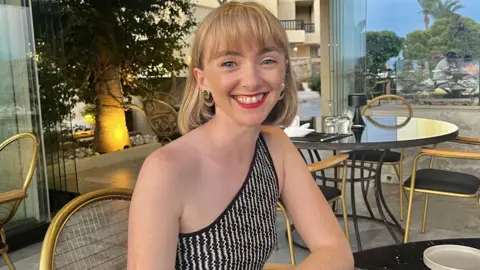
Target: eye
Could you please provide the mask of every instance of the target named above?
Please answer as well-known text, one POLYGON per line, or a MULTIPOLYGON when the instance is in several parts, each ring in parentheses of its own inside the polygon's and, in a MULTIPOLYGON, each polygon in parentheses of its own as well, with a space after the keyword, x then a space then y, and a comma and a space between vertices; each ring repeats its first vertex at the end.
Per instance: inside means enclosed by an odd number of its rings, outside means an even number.
POLYGON ((231 68, 236 67, 236 63, 232 61, 225 61, 227 62, 223 62, 221 65, 222 67, 231 68))
POLYGON ((265 59, 262 63, 266 65, 272 65, 276 63, 276 61, 272 59, 265 59))

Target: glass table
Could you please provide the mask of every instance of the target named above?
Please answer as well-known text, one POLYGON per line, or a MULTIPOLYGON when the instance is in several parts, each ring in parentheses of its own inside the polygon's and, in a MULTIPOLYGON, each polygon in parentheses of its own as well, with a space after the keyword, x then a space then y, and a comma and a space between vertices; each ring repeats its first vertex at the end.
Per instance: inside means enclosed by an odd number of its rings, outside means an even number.
MULTIPOLYGON (((362 250, 357 218, 366 218, 370 220, 384 223, 396 243, 401 243, 394 230, 395 229, 403 235, 404 231, 401 225, 391 212, 385 200, 382 189, 381 180, 381 169, 386 155, 390 149, 398 149, 433 145, 447 141, 452 140, 458 136, 458 126, 447 122, 436 120, 408 117, 386 116, 366 116, 364 119, 366 126, 362 129, 356 129, 352 130, 351 135, 337 140, 327 142, 319 140, 314 134, 299 138, 290 138, 295 145, 299 149, 330 150, 337 151, 352 151, 351 160, 350 187, 352 206, 352 214, 348 216, 353 219, 358 249, 362 250), (377 165, 376 172, 374 176, 375 184, 375 200, 381 219, 376 219, 370 209, 371 217, 358 216, 356 212, 355 199, 355 188, 354 184, 359 182, 356 177, 357 161, 361 161, 361 168, 363 168, 364 156, 360 154, 362 150, 380 150, 381 153, 377 165), (390 216, 391 222, 386 218, 385 211, 390 216)), ((315 130, 320 133, 322 133, 324 117, 313 117, 308 121, 315 130)), ((300 237, 295 230, 294 235, 294 242, 298 245, 300 237)), ((364 199, 369 209, 368 200, 364 194, 364 199)), ((300 246, 306 248, 301 243, 300 246)))

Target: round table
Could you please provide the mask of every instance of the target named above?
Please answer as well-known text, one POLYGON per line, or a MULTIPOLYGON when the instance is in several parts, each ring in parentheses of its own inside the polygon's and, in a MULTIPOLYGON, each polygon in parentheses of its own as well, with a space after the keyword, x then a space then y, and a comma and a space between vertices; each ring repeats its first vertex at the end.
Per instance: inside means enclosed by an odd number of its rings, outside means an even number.
MULTIPOLYGON (((335 151, 351 151, 351 187, 352 215, 357 242, 358 249, 362 251, 362 246, 358 226, 355 202, 355 191, 354 184, 357 182, 355 177, 356 161, 361 160, 361 167, 363 168, 364 157, 359 158, 359 151, 366 150, 383 150, 378 161, 375 176, 375 199, 381 218, 381 220, 374 217, 365 194, 364 198, 370 213, 371 217, 357 216, 361 218, 367 218, 374 221, 381 221, 386 226, 396 243, 401 243, 393 229, 397 229, 400 233, 404 233, 403 228, 391 212, 384 198, 381 183, 381 169, 385 156, 390 149, 395 149, 432 145, 447 141, 452 140, 458 136, 458 126, 447 122, 436 120, 408 117, 386 116, 367 116, 362 118, 364 118, 365 128, 361 129, 353 129, 349 136, 337 140, 329 141, 321 141, 317 134, 311 134, 304 137, 291 139, 298 149, 332 150, 335 151), (391 222, 387 220, 384 210, 390 215, 391 222)), ((318 134, 322 132, 323 128, 324 117, 314 117, 309 121, 318 134)), ((296 231, 294 234, 294 242, 298 244, 299 235, 296 231)))
POLYGON ((359 252, 353 254, 356 269, 367 269, 371 270, 380 269, 385 270, 408 269, 429 269, 424 265, 423 258, 423 252, 429 247, 437 245, 448 244, 461 245, 480 249, 480 238, 466 238, 464 239, 449 239, 415 242, 397 245, 376 248, 359 252))

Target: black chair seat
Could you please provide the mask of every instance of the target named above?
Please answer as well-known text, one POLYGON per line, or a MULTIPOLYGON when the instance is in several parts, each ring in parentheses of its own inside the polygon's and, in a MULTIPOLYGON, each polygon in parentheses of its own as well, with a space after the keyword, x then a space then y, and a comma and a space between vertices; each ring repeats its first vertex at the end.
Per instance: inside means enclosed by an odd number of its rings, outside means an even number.
POLYGON ((325 197, 327 201, 329 201, 334 198, 341 196, 341 190, 337 188, 328 186, 319 185, 319 187, 321 191, 325 197))
MULTIPOLYGON (((378 162, 380 159, 384 151, 372 150, 362 150, 358 151, 355 151, 355 157, 356 161, 360 161, 362 159, 362 155, 364 155, 364 161, 374 162, 378 162)), ((385 157, 383 162, 399 162, 401 157, 401 153, 393 151, 388 151, 385 157)), ((353 152, 349 152, 349 159, 352 160, 353 158, 353 152)))
MULTIPOLYGON (((438 191, 443 192, 447 192, 461 194, 474 194, 479 191, 480 185, 480 179, 475 176, 468 174, 457 172, 448 171, 436 169, 421 169, 416 172, 415 189, 421 189, 438 191)), ((410 187, 411 181, 411 177, 404 182, 404 187, 410 187)))

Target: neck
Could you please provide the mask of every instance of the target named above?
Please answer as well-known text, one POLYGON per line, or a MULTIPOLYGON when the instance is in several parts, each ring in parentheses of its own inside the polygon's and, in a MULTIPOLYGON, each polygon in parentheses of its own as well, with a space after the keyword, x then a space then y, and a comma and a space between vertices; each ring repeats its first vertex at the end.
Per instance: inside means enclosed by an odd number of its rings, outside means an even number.
POLYGON ((260 126, 252 127, 247 127, 241 126, 233 121, 230 120, 226 117, 218 117, 216 114, 210 121, 205 124, 205 128, 208 135, 211 140, 213 147, 221 152, 228 153, 238 153, 240 158, 246 155, 250 155, 251 150, 250 145, 254 145, 260 133, 260 126))

